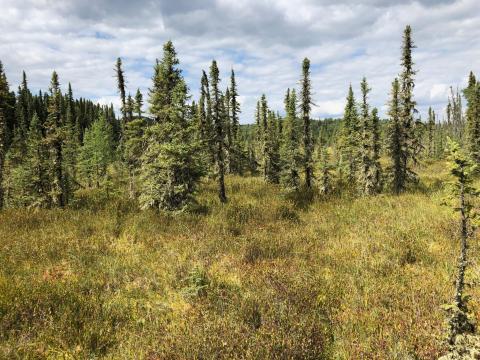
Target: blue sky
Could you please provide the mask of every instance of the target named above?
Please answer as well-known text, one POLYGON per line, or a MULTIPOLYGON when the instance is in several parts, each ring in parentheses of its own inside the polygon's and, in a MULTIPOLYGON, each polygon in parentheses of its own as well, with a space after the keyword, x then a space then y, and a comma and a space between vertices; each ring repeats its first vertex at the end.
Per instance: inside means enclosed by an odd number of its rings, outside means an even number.
POLYGON ((362 1, 346 0, 329 1, 323 0, 152 0, 98 0, 93 3, 80 0, 0 0, 0 56, 12 88, 18 87, 22 70, 26 71, 31 89, 47 89, 52 70, 57 70, 64 88, 71 82, 76 96, 82 96, 104 103, 118 103, 113 69, 116 57, 123 57, 129 91, 134 94, 138 86, 146 96, 155 59, 162 56, 162 43, 169 39, 174 42, 193 98, 198 98, 201 69, 207 69, 213 57, 217 60, 223 77, 223 87, 227 87, 230 68, 235 68, 242 109, 241 122, 252 122, 255 104, 261 94, 265 93, 272 108, 282 112, 284 94, 287 87, 298 87, 302 59, 307 56, 311 59, 315 108, 313 112, 316 117, 341 116, 348 86, 351 82, 357 94, 362 76, 366 76, 372 88, 369 101, 384 115, 391 82, 400 70, 399 62, 402 31, 406 24, 411 24, 416 45, 414 58, 418 72, 415 93, 420 112, 424 115, 428 106, 434 107, 439 115, 443 113, 450 86, 464 86, 470 69, 480 75, 480 5, 478 0, 421 0, 415 1, 369 0, 362 1))

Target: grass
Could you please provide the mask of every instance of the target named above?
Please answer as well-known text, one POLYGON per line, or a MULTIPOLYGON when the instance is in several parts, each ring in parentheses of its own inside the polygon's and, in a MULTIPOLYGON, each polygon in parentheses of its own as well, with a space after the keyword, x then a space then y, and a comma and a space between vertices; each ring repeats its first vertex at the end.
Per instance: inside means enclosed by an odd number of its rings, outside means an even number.
MULTIPOLYGON (((444 163, 433 163, 420 170, 422 185, 414 192, 400 196, 384 195, 369 198, 293 199, 258 178, 228 177, 229 203, 223 206, 216 200, 215 183, 204 183, 198 197, 199 205, 189 212, 175 215, 136 210, 135 205, 122 198, 107 199, 100 192, 84 191, 79 193, 75 204, 67 210, 6 210, 0 214, 0 357, 8 359, 73 359, 94 358, 117 359, 202 359, 225 358, 248 359, 434 359, 445 350, 441 342, 445 316, 440 305, 451 302, 456 259, 458 251, 456 215, 441 205, 444 163)), ((479 289, 471 288, 473 299, 479 299, 479 289)), ((474 259, 479 253, 475 243, 471 253, 474 259)), ((472 300, 473 310, 478 310, 478 303, 472 300)))

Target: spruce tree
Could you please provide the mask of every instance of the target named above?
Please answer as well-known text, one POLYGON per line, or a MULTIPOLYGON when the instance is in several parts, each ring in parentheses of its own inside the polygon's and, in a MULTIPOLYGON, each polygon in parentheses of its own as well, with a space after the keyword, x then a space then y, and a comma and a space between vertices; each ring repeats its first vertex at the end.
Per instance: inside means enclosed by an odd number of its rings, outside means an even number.
POLYGON ((312 102, 311 97, 310 63, 309 59, 305 58, 303 61, 300 100, 301 117, 303 121, 303 132, 304 154, 304 160, 305 182, 307 188, 311 188, 313 184, 313 163, 312 159, 313 145, 311 132, 310 115, 312 102))
POLYGON ((465 126, 463 113, 462 108, 462 104, 461 95, 457 88, 455 92, 451 86, 450 89, 450 94, 448 104, 449 105, 448 112, 450 122, 451 134, 456 141, 463 145, 464 141, 464 134, 465 126))
POLYGON ((75 130, 76 116, 75 101, 73 97, 73 92, 72 88, 71 83, 68 83, 68 92, 66 98, 67 105, 66 112, 66 125, 71 128, 75 130))
POLYGON ((342 124, 339 143, 342 160, 346 162, 346 167, 347 183, 351 185, 356 184, 357 178, 359 153, 358 155, 359 135, 359 122, 356 103, 353 91, 351 84, 348 91, 342 124))
POLYGON ((63 161, 64 173, 64 183, 66 196, 65 201, 68 203, 75 190, 78 186, 76 180, 77 158, 80 145, 80 130, 77 126, 76 119, 76 111, 71 84, 69 82, 68 91, 66 98, 66 112, 65 123, 63 127, 64 133, 63 161))
POLYGON ((400 116, 401 109, 400 108, 400 84, 397 78, 392 82, 391 98, 389 105, 389 113, 390 119, 388 127, 388 153, 391 160, 391 165, 389 168, 389 172, 391 179, 392 189, 397 195, 405 190, 405 173, 403 168, 404 162, 404 138, 403 125, 400 116))
POLYGON ((231 164, 230 166, 233 173, 241 173, 242 171, 240 164, 241 158, 241 149, 239 145, 239 121, 240 105, 238 101, 238 96, 239 96, 235 77, 235 73, 233 69, 231 70, 230 85, 230 102, 231 124, 231 138, 232 142, 230 146, 231 150, 231 164))
POLYGON ((446 307, 451 316, 449 320, 449 343, 453 345, 458 335, 474 332, 475 328, 468 306, 468 296, 464 295, 466 285, 465 280, 465 275, 468 263, 468 240, 474 233, 476 229, 477 215, 474 210, 473 205, 473 198, 478 197, 478 191, 472 186, 473 182, 473 175, 476 170, 476 164, 460 147, 456 142, 448 139, 448 142, 450 173, 454 180, 450 183, 451 189, 451 199, 453 203, 453 208, 460 213, 460 255, 458 261, 458 272, 456 277, 454 303, 446 307))
POLYGON ((116 63, 115 70, 117 82, 117 87, 120 95, 121 109, 120 109, 122 113, 122 123, 127 116, 126 107, 126 87, 124 75, 124 72, 122 68, 122 61, 120 57, 118 57, 116 63))
POLYGON ((428 141, 428 154, 430 158, 433 158, 435 149, 434 147, 435 123, 435 111, 433 111, 431 107, 429 107, 428 112, 428 121, 427 125, 428 141))
POLYGON ((380 120, 378 116, 378 108, 373 108, 371 115, 372 147, 371 168, 373 175, 373 179, 374 183, 373 187, 375 192, 380 192, 382 187, 382 171, 380 162, 381 150, 380 120))
POLYGON ((225 162, 224 137, 225 139, 224 130, 225 126, 222 114, 222 100, 221 93, 219 89, 219 84, 220 80, 219 76, 219 72, 216 61, 213 59, 210 69, 210 81, 211 91, 212 113, 213 121, 215 128, 216 165, 217 169, 218 193, 219 199, 223 204, 227 201, 224 178, 225 176, 225 162))
POLYGON ((130 93, 127 98, 126 106, 126 110, 125 111, 127 116, 126 118, 126 122, 129 122, 133 120, 134 113, 135 109, 135 103, 130 93))
POLYGON ((373 162, 372 155, 373 151, 372 120, 370 113, 368 101, 368 94, 371 90, 368 85, 366 78, 363 78, 361 84, 362 100, 360 104, 360 130, 361 134, 360 145, 359 183, 360 187, 360 194, 369 195, 375 193, 375 182, 373 170, 373 162))
POLYGON ((207 143, 207 124, 206 101, 206 91, 204 86, 203 77, 202 78, 200 90, 200 94, 197 111, 196 112, 197 120, 196 118, 197 124, 197 133, 198 137, 202 142, 206 150, 208 150, 207 143))
POLYGON ((255 121, 256 131, 258 135, 260 133, 261 125, 261 100, 258 100, 256 104, 255 117, 255 121))
POLYGON ((260 136, 262 140, 262 151, 263 169, 263 173, 265 181, 268 181, 268 165, 269 167, 268 160, 268 114, 269 110, 265 94, 262 95, 260 102, 260 124, 261 122, 260 131, 260 136))
POLYGON ((13 136, 8 158, 9 166, 13 168, 20 165, 26 155, 26 141, 29 124, 31 120, 31 94, 29 90, 25 72, 22 73, 22 82, 18 89, 15 105, 15 121, 13 125, 13 136))
POLYGON ((411 35, 411 28, 408 24, 404 30, 402 50, 402 71, 400 75, 400 90, 399 94, 400 100, 400 116, 402 136, 401 154, 402 168, 403 173, 399 181, 401 182, 399 187, 402 192, 406 187, 406 181, 417 181, 417 176, 410 166, 416 162, 415 123, 414 116, 417 111, 415 107, 416 105, 413 92, 415 84, 414 79, 416 72, 413 67, 412 51, 415 47, 411 35))
POLYGON ((329 195, 332 191, 331 176, 331 172, 332 168, 330 164, 330 159, 327 146, 322 146, 320 150, 320 175, 321 173, 320 180, 320 184, 319 190, 321 195, 329 195))
POLYGON ((180 83, 185 83, 180 69, 178 68, 179 62, 172 42, 168 41, 164 46, 164 54, 161 61, 157 61, 154 69, 153 86, 149 91, 150 113, 153 115, 156 122, 169 122, 173 116, 171 112, 174 110, 171 106, 176 103, 177 100, 184 100, 182 99, 174 99, 173 95, 182 95, 173 91, 178 89, 180 83))
POLYGON ((188 90, 178 65, 179 63, 173 43, 169 41, 163 46, 163 58, 155 64, 152 88, 150 90, 150 113, 155 120, 154 124, 146 129, 144 137, 145 147, 141 160, 141 188, 139 200, 142 208, 149 208, 171 210, 181 210, 191 203, 199 180, 204 171, 201 156, 201 146, 195 136, 195 124, 189 117, 189 110, 186 103, 188 98, 188 90))
POLYGON ((143 96, 139 88, 137 88, 134 105, 134 111, 139 119, 142 118, 143 97, 143 96))
POLYGON ((300 151, 300 132, 296 110, 296 93, 294 88, 290 93, 290 89, 288 89, 285 99, 285 109, 286 113, 285 124, 283 132, 283 139, 284 137, 282 155, 284 162, 282 181, 284 185, 287 189, 291 189, 295 191, 299 190, 300 178, 299 174, 302 159, 300 151))
POLYGON ((17 141, 19 141, 22 153, 22 158, 25 154, 26 149, 25 147, 25 143, 30 122, 31 122, 32 112, 32 95, 30 92, 25 71, 23 71, 22 76, 22 81, 21 85, 18 89, 17 101, 15 107, 16 123, 16 127, 15 129, 17 137, 17 141))
POLYGON ((466 120, 467 144, 469 152, 473 159, 478 163, 480 163, 480 85, 477 81, 473 72, 470 72, 469 77, 468 85, 464 92, 465 97, 467 101, 466 120))
POLYGON ((4 190, 3 186, 4 174, 5 162, 7 146, 7 114, 8 110, 7 108, 9 93, 9 87, 6 76, 4 71, 2 62, 0 60, 0 211, 3 207, 4 203, 4 190))
POLYGON ((58 74, 54 71, 51 78, 49 104, 48 109, 48 115, 45 126, 46 136, 46 144, 47 142, 52 162, 50 171, 51 181, 52 183, 51 190, 52 205, 58 207, 63 207, 65 204, 65 192, 63 168, 63 145, 64 137, 63 124, 61 110, 61 94, 59 86, 58 74))
POLYGON ((107 167, 114 160, 113 147, 113 133, 111 128, 107 121, 103 113, 90 127, 86 129, 84 137, 84 144, 80 150, 78 166, 80 175, 87 183, 89 187, 100 188, 105 182, 107 175, 107 167))
POLYGON ((210 93, 210 88, 207 73, 202 70, 201 86, 201 90, 199 104, 199 118, 198 123, 202 147, 207 159, 207 164, 211 167, 215 167, 215 130, 213 125, 212 110, 212 103, 210 93))
POLYGON ((262 128, 261 111, 262 113, 261 106, 261 100, 259 99, 256 103, 254 118, 255 117, 253 128, 252 144, 251 148, 257 156, 256 157, 259 162, 259 166, 261 163, 263 150, 262 139, 262 128))
MULTIPOLYGON (((417 117, 414 122, 413 132, 412 151, 413 155, 412 160, 413 165, 418 165, 421 155, 425 149, 423 141, 425 136, 425 131, 427 127, 425 123, 422 121, 421 117, 417 117)), ((411 180, 418 180, 415 175, 411 180)))
POLYGON ((232 173, 233 151, 233 145, 231 129, 232 128, 230 112, 230 91, 228 86, 225 91, 225 94, 221 96, 222 101, 221 103, 222 109, 222 113, 224 128, 225 145, 226 161, 226 170, 228 173, 232 173))
POLYGON ((280 179, 281 168, 279 135, 278 130, 278 125, 276 117, 274 111, 269 111, 267 117, 267 125, 265 141, 266 141, 265 164, 265 177, 266 181, 271 183, 278 184, 280 179))
POLYGON ((22 164, 23 170, 23 182, 21 179, 18 183, 23 184, 23 192, 25 197, 23 200, 25 205, 29 207, 47 207, 49 204, 48 161, 48 156, 42 132, 42 127, 38 115, 35 113, 30 124, 27 141, 27 155, 25 163, 22 164))

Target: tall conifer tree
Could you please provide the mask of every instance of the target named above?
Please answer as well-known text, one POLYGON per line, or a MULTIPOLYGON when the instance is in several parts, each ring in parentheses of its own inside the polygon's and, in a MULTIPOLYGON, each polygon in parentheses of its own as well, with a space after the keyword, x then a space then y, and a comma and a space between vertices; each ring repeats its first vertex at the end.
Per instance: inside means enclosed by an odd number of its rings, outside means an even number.
POLYGON ((300 132, 296 110, 296 94, 295 89, 288 89, 285 98, 285 109, 286 113, 285 124, 283 131, 283 139, 284 137, 282 155, 284 162, 284 166, 282 179, 285 187, 296 191, 299 187, 299 175, 301 162, 302 160, 300 150, 300 132))
POLYGON ((267 125, 265 141, 266 141, 265 150, 266 148, 265 157, 265 177, 266 181, 271 183, 278 184, 280 179, 281 166, 280 159, 280 145, 279 140, 278 125, 275 113, 272 111, 268 111, 267 120, 267 125))
POLYGON ((219 199, 224 204, 227 200, 225 186, 225 155, 224 142, 225 137, 224 130, 225 126, 223 122, 222 109, 222 97, 219 88, 220 77, 219 76, 219 70, 216 61, 213 59, 210 69, 210 79, 211 93, 212 111, 213 121, 215 128, 216 165, 217 169, 218 193, 219 199))
POLYGON ((391 98, 389 105, 389 114, 390 118, 388 128, 388 153, 391 160, 391 165, 389 169, 393 191, 397 194, 405 190, 405 183, 403 167, 404 163, 403 157, 404 147, 403 148, 404 138, 403 125, 400 116, 400 84, 397 78, 392 82, 391 98))
POLYGON ((332 169, 330 163, 330 157, 328 151, 328 146, 321 146, 320 151, 319 149, 320 155, 319 153, 320 161, 320 184, 319 190, 322 195, 328 195, 332 192, 331 175, 331 171, 332 169))
POLYGON ((357 107, 353 91, 351 84, 348 91, 342 124, 339 144, 342 158, 342 161, 346 161, 346 168, 347 182, 351 185, 355 184, 357 180, 358 162, 359 129, 357 107))
POLYGON ((312 102, 311 95, 310 65, 309 58, 304 58, 302 66, 302 74, 300 98, 300 103, 301 117, 303 121, 303 132, 304 154, 304 160, 305 182, 307 188, 311 188, 313 184, 313 162, 312 158, 313 148, 313 144, 311 132, 311 124, 310 115, 312 102))
POLYGON ((435 122, 435 111, 433 111, 431 107, 429 107, 428 114, 427 132, 428 138, 428 154, 431 159, 434 155, 434 153, 435 147, 434 149, 435 122))
POLYGON ((415 125, 414 116, 417 111, 415 107, 416 105, 413 92, 415 84, 414 79, 416 72, 413 67, 412 51, 415 47, 412 38, 410 25, 407 25, 404 31, 402 50, 402 71, 400 75, 400 90, 399 94, 400 100, 400 118, 402 130, 402 138, 401 152, 402 170, 403 174, 400 179, 400 190, 403 191, 406 187, 406 182, 411 181, 416 181, 417 177, 414 171, 412 170, 411 165, 416 162, 416 150, 415 125))
POLYGON ((228 87, 227 87, 224 94, 221 98, 222 98, 222 113, 224 128, 225 145, 226 161, 226 170, 228 173, 232 173, 233 151, 232 125, 231 123, 230 100, 231 102, 230 91, 228 87))
POLYGON ((138 118, 141 118, 142 116, 143 110, 142 112, 143 102, 143 96, 139 88, 138 87, 136 93, 135 97, 134 110, 138 118))
POLYGON ((126 107, 126 113, 127 115, 126 122, 129 122, 133 120, 134 113, 135 109, 135 103, 130 93, 127 98, 126 107))
POLYGON ((54 206, 63 207, 65 204, 65 192, 63 168, 63 143, 64 139, 63 124, 61 110, 61 94, 59 86, 58 74, 54 71, 51 78, 49 104, 48 109, 48 115, 46 123, 46 141, 49 147, 52 161, 51 174, 52 183, 51 192, 52 202, 54 206))
POLYGON ((231 140, 232 138, 231 150, 232 154, 231 159, 231 168, 232 172, 237 173, 241 173, 242 170, 240 165, 241 159, 241 149, 239 145, 239 121, 240 105, 238 101, 238 90, 234 71, 232 68, 230 79, 230 102, 231 124, 231 140))
POLYGON ((142 156, 141 172, 142 184, 140 196, 140 201, 142 208, 150 208, 172 210, 182 209, 192 201, 199 180, 203 173, 203 167, 200 155, 200 145, 195 138, 195 124, 189 117, 189 110, 186 102, 188 98, 188 90, 178 65, 179 63, 173 43, 169 41, 163 46, 163 58, 155 64, 152 88, 150 90, 150 111, 156 122, 146 130, 145 137, 146 146, 142 156))
POLYGON ((113 147, 113 131, 108 123, 104 114, 94 121, 90 127, 86 129, 84 140, 84 144, 81 149, 79 159, 79 170, 80 174, 87 182, 89 187, 93 187, 100 188, 105 182, 107 174, 107 167, 114 160, 113 147))
POLYGON ((468 301, 469 297, 464 295, 466 284, 465 279, 467 267, 469 263, 468 258, 469 239, 475 232, 477 225, 476 225, 473 199, 478 196, 478 190, 473 187, 473 175, 476 171, 477 166, 475 162, 470 158, 466 152, 462 151, 458 143, 448 139, 449 144, 448 149, 449 150, 448 157, 450 170, 453 180, 449 185, 451 186, 451 197, 453 208, 460 213, 460 255, 458 259, 457 273, 455 285, 455 294, 453 304, 447 306, 451 316, 449 320, 449 344, 454 345, 457 335, 475 332, 475 325, 472 319, 472 315, 468 306, 468 301))
POLYGON ((373 185, 373 192, 380 192, 382 187, 382 171, 380 162, 381 150, 380 120, 378 116, 378 108, 373 108, 371 116, 372 146, 372 153, 371 164, 374 184, 373 185))
POLYGON ((38 115, 35 113, 30 124, 29 133, 27 141, 27 155, 25 167, 26 173, 26 179, 25 186, 28 197, 29 206, 38 207, 43 207, 48 206, 49 201, 48 194, 49 187, 47 174, 48 168, 47 163, 48 159, 48 155, 46 152, 45 143, 43 138, 42 129, 38 115))
POLYGON ((474 73, 470 71, 468 85, 464 92, 465 97, 467 101, 466 120, 467 142, 468 149, 473 159, 478 163, 480 163, 480 85, 477 81, 474 73))
POLYGON ((122 61, 120 57, 118 57, 116 63, 115 68, 117 83, 117 87, 119 92, 121 105, 121 110, 123 118, 124 120, 127 116, 126 107, 126 87, 124 75, 124 72, 122 68, 122 61))
POLYGON ((374 175, 372 169, 372 140, 373 142, 371 116, 368 101, 368 95, 371 90, 365 77, 362 80, 361 85, 362 99, 360 105, 360 130, 361 134, 360 145, 360 161, 359 178, 360 192, 366 196, 375 192, 375 184, 374 175))
POLYGON ((5 161, 7 146, 7 114, 8 110, 7 108, 9 93, 9 87, 6 76, 4 71, 2 62, 0 60, 0 211, 3 207, 4 203, 4 190, 3 186, 4 174, 5 161))
POLYGON ((264 179, 268 182, 268 174, 267 176, 268 170, 268 114, 269 110, 265 94, 262 95, 260 102, 260 119, 261 125, 260 130, 261 128, 262 149, 263 171, 264 179))

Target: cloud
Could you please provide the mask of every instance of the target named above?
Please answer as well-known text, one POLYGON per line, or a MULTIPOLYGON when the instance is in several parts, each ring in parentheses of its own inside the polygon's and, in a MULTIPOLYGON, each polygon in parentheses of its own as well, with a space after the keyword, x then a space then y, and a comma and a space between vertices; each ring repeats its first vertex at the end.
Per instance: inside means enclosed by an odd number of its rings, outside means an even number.
POLYGON ((480 73, 480 49, 478 45, 480 14, 478 0, 423 0, 398 2, 393 0, 338 0, 334 2, 323 0, 156 0, 98 0, 94 2, 79 0, 0 0, 0 58, 3 62, 12 88, 19 84, 22 70, 26 70, 32 90, 46 89, 53 69, 57 70, 64 89, 70 81, 76 95, 118 104, 113 68, 115 60, 119 55, 124 60, 128 89, 133 94, 138 86, 146 96, 150 86, 154 60, 161 56, 163 43, 170 38, 175 44, 186 79, 194 99, 198 96, 201 69, 208 69, 211 59, 216 58, 222 73, 222 86, 226 88, 231 67, 235 68, 242 105, 241 122, 253 122, 255 103, 262 93, 266 94, 271 108, 282 111, 284 94, 287 87, 297 87, 303 58, 311 58, 315 108, 314 117, 341 116, 348 86, 351 82, 358 97, 361 78, 366 76, 372 89, 369 101, 384 114, 392 80, 400 71, 400 51, 402 31, 407 22, 412 25, 416 49, 414 55, 417 70, 415 94, 421 113, 433 105, 440 114, 445 104, 449 86, 464 86, 469 70, 480 73))

